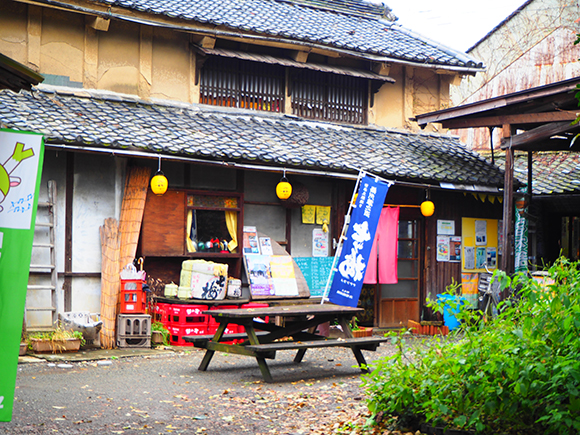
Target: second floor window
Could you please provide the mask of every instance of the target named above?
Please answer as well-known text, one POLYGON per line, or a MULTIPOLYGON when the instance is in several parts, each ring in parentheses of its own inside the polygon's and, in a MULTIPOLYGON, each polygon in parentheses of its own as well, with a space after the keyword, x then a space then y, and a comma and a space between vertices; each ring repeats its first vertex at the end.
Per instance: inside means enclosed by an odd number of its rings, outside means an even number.
POLYGON ((353 124, 367 124, 368 86, 366 80, 350 76, 325 73, 314 71, 304 70, 294 72, 292 83, 292 113, 298 116, 312 119, 353 124))
POLYGON ((266 64, 212 56, 207 59, 200 72, 200 103, 214 105, 275 112, 283 112, 284 106, 284 79, 285 75, 283 67, 266 64))

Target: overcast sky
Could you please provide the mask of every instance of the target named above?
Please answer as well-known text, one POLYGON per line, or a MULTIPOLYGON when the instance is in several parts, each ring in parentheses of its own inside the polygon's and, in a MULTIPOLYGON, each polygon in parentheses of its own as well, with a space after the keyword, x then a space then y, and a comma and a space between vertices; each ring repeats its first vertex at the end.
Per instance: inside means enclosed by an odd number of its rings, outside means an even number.
POLYGON ((466 51, 520 6, 524 4, 526 0, 488 0, 484 1, 464 0, 383 0, 398 18, 398 23, 424 36, 457 50, 466 51))

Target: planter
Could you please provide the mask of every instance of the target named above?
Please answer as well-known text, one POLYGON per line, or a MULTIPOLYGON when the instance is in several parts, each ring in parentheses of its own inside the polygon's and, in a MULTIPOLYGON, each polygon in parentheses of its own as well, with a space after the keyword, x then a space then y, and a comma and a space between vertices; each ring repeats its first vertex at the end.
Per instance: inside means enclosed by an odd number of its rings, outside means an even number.
POLYGON ((151 340, 152 345, 162 345, 163 343, 163 335, 161 331, 152 331, 151 340))
POLYGON ((20 343, 19 356, 23 356, 26 355, 27 351, 28 345, 26 342, 22 342, 20 343))
POLYGON ((359 327, 359 329, 353 330, 351 331, 354 337, 365 337, 372 336, 373 330, 373 328, 359 327))
POLYGON ((76 338, 72 338, 61 340, 53 340, 39 339, 31 338, 30 340, 32 347, 34 353, 52 353, 75 352, 80 349, 80 339, 76 338))

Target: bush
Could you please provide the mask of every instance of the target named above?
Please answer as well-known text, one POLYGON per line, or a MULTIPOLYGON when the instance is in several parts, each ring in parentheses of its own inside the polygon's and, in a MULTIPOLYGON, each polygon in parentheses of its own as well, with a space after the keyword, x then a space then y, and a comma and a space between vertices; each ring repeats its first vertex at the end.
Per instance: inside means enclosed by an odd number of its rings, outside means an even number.
MULTIPOLYGON (((379 361, 372 372, 364 376, 363 381, 369 395, 368 406, 376 421, 385 417, 393 418, 396 426, 417 429, 422 422, 429 425, 479 433, 526 434, 549 434, 580 433, 580 280, 579 265, 561 257, 548 271, 553 283, 545 287, 521 274, 511 279, 497 270, 493 279, 500 279, 504 288, 519 288, 518 297, 501 303, 498 317, 484 323, 477 312, 462 309, 457 315, 462 325, 461 330, 450 336, 451 340, 437 341, 410 357, 404 349, 405 334, 393 334, 392 341, 400 346, 394 356, 379 361)), ((458 289, 455 285, 448 289, 450 293, 458 289)))

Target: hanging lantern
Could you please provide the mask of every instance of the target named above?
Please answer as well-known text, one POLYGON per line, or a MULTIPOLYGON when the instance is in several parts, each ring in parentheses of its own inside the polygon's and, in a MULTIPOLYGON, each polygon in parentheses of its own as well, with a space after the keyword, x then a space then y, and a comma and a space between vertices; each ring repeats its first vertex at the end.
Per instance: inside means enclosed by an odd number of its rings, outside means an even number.
POLYGON ((434 208, 435 210, 434 204, 432 201, 428 200, 421 202, 420 208, 422 215, 426 217, 432 216, 434 213, 434 208))
POLYGON ((285 168, 284 170, 284 174, 279 183, 277 184, 276 189, 276 194, 279 199, 284 200, 288 199, 291 196, 292 192, 292 186, 288 181, 285 176, 285 168))
POLYGON ((159 162, 158 169, 156 173, 151 180, 151 189, 153 193, 160 196, 164 194, 167 190, 168 186, 168 181, 161 170, 161 158, 159 155, 159 162))
POLYGON ((421 203, 420 208, 421 214, 426 217, 429 217, 433 215, 435 209, 434 204, 430 199, 430 192, 428 188, 426 191, 426 200, 421 203))

